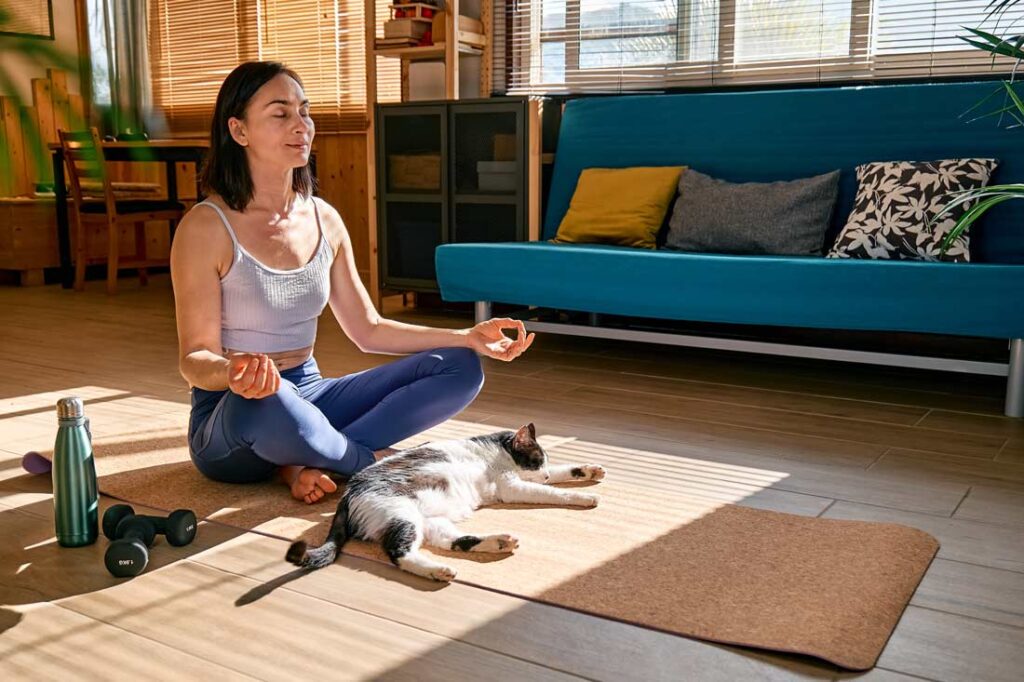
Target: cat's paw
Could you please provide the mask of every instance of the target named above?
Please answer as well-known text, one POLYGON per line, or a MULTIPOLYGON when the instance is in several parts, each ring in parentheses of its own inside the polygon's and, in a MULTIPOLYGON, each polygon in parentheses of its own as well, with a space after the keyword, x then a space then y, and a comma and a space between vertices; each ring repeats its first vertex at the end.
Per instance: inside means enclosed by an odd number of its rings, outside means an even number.
POLYGON ((510 553, 517 549, 520 541, 514 536, 507 534, 494 534, 486 537, 477 545, 471 550, 473 551, 503 553, 510 553))
POLYGON ((441 566, 430 570, 428 574, 431 579, 441 582, 451 582, 456 576, 455 570, 447 566, 441 566))
POLYGON ((588 508, 597 507, 599 500, 599 496, 587 493, 579 493, 570 499, 570 505, 588 508))
POLYGON ((592 480, 596 481, 601 480, 605 477, 605 471, 602 466, 594 464, 586 464, 575 468, 573 470, 574 479, 581 480, 592 480))

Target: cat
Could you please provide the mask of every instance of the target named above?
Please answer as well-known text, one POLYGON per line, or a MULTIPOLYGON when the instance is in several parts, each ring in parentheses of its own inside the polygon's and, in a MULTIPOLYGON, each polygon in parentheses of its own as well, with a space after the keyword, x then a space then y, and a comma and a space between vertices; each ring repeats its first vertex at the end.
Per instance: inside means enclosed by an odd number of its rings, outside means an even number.
POLYGON ((606 473, 599 464, 549 465, 546 453, 537 441, 533 422, 514 431, 505 430, 469 438, 429 442, 393 453, 349 477, 324 545, 311 549, 301 540, 290 545, 285 560, 304 568, 321 568, 334 562, 347 539, 356 538, 379 543, 395 565, 411 573, 447 583, 457 575, 453 569, 420 552, 421 544, 458 551, 512 553, 518 546, 518 539, 510 534, 465 535, 453 523, 469 518, 478 507, 494 503, 529 503, 592 507, 598 504, 598 496, 581 490, 549 487, 543 484, 570 481, 601 480, 606 473))

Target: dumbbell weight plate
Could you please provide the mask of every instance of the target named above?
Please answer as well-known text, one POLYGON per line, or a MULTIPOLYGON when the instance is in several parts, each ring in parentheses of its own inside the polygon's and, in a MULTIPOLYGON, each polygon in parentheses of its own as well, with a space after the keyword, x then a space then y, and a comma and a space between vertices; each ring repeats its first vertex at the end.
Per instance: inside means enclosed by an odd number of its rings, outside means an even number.
POLYGON ((104 559, 107 570, 116 577, 129 577, 137 575, 144 571, 148 563, 148 551, 145 545, 137 539, 123 539, 111 543, 106 552, 104 559))
POLYGON ((102 524, 102 528, 104 535, 109 539, 114 541, 117 537, 116 533, 117 525, 126 517, 134 514, 134 510, 130 505, 124 504, 117 504, 108 508, 103 515, 102 524))
POLYGON ((166 528, 166 538, 169 544, 173 546, 183 546, 191 543, 195 536, 197 531, 197 520, 194 512, 184 509, 180 509, 171 513, 167 519, 166 528))

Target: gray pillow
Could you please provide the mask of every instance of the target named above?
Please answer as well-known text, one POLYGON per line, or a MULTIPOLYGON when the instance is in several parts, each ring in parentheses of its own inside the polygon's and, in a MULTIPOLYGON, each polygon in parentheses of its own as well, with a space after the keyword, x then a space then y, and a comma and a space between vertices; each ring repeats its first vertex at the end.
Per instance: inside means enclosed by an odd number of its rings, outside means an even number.
POLYGON ((801 255, 823 255, 825 233, 829 227, 838 194, 839 170, 809 178, 765 183, 733 183, 716 179, 687 168, 681 175, 678 187, 680 194, 673 207, 665 248, 685 251, 748 254, 801 255))

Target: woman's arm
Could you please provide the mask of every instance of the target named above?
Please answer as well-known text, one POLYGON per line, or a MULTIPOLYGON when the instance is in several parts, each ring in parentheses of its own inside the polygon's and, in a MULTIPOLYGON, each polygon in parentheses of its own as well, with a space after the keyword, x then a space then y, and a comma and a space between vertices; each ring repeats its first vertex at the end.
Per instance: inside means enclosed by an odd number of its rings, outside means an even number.
POLYGON ((178 370, 189 385, 212 391, 230 390, 248 398, 260 398, 275 392, 281 385, 281 375, 266 353, 237 353, 224 358, 220 342, 220 274, 233 252, 231 241, 216 215, 210 208, 194 208, 181 219, 171 245, 171 285, 174 291, 174 310, 178 331, 178 370))
POLYGON ((189 385, 212 391, 227 389, 229 360, 221 355, 222 351, 220 333, 221 313, 220 276, 218 268, 219 254, 231 249, 230 239, 223 229, 217 230, 216 214, 209 208, 194 208, 185 215, 177 228, 170 252, 170 265, 179 344, 179 371, 189 385))
POLYGON ((527 334, 523 321, 506 318, 494 318, 480 322, 470 328, 447 329, 413 325, 382 318, 376 310, 357 273, 349 235, 337 211, 324 202, 318 202, 324 209, 321 214, 330 233, 337 235, 334 240, 340 243, 331 273, 330 304, 335 317, 348 337, 364 352, 387 354, 407 354, 440 347, 468 347, 485 356, 502 361, 511 361, 523 353, 532 344, 535 334, 527 334), (514 340, 506 336, 502 330, 517 329, 518 335, 514 340))
POLYGON ((211 209, 193 209, 182 220, 177 229, 171 250, 171 271, 179 344, 179 370, 190 386, 212 391, 229 390, 248 399, 258 399, 274 393, 280 388, 280 375, 274 362, 264 353, 233 353, 228 359, 222 355, 221 336, 221 270, 230 260, 233 248, 230 238, 211 209))
POLYGON ((468 346, 469 329, 446 329, 407 324, 381 317, 376 309, 357 272, 350 238, 341 217, 333 207, 321 201, 321 217, 329 226, 329 232, 337 235, 335 241, 341 240, 331 272, 331 292, 329 302, 336 319, 345 333, 361 351, 382 354, 408 354, 443 346, 468 346))

